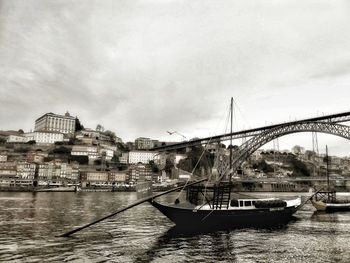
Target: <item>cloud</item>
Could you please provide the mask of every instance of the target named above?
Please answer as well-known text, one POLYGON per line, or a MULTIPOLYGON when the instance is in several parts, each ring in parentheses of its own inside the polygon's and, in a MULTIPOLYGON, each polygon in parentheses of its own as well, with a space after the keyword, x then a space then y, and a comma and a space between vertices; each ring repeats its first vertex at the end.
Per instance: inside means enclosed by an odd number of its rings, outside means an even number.
POLYGON ((245 116, 237 115, 236 128, 256 126, 315 115, 318 111, 327 113, 347 109, 350 77, 347 73, 350 59, 349 10, 342 1, 336 2, 307 0, 299 3, 291 0, 262 2, 258 1, 220 1, 215 4, 211 1, 93 1, 1 0, 0 5, 0 101, 3 111, 0 117, 3 129, 33 129, 35 119, 45 112, 63 113, 68 109, 72 115, 78 115, 84 125, 93 128, 99 123, 114 131, 125 140, 133 140, 139 136, 173 140, 164 131, 172 129, 191 137, 207 136, 214 132, 221 133, 216 129, 219 120, 225 118, 230 96, 234 96, 245 116))

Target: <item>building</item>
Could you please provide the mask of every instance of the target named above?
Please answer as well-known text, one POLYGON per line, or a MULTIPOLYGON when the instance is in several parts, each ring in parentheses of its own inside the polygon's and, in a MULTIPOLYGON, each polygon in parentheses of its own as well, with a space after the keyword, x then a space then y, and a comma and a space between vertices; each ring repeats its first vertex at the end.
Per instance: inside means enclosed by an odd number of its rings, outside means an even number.
POLYGON ((8 136, 6 141, 9 143, 25 143, 29 140, 28 139, 26 136, 22 135, 12 135, 14 134, 8 136))
POLYGON ((71 152, 71 155, 82 156, 88 156, 89 160, 89 161, 93 161, 100 157, 100 154, 97 146, 88 146, 74 145, 71 152))
POLYGON ((7 162, 7 154, 0 154, 0 162, 7 162))
POLYGON ((160 155, 159 154, 158 152, 142 151, 130 151, 129 154, 129 163, 132 164, 142 163, 147 164, 150 162, 148 161, 154 160, 156 156, 160 155))
POLYGON ((136 182, 140 180, 145 181, 143 180, 152 181, 153 179, 153 175, 152 170, 149 165, 140 164, 136 164, 130 166, 127 172, 129 181, 134 182, 136 182))
POLYGON ((38 176, 39 180, 47 181, 51 181, 52 179, 56 179, 56 166, 54 162, 49 162, 47 163, 39 164, 38 172, 38 176))
POLYGON ((82 181, 95 182, 108 182, 108 177, 109 179, 108 172, 104 171, 83 171, 85 172, 81 172, 81 179, 82 181))
POLYGON ((127 164, 128 162, 129 157, 129 153, 125 152, 124 154, 123 152, 119 158, 119 163, 123 164, 127 164))
POLYGON ((113 171, 109 172, 109 174, 108 181, 111 182, 122 183, 127 181, 128 177, 126 173, 124 172, 116 172, 113 171))
POLYGON ((34 131, 48 131, 61 133, 66 134, 74 134, 75 130, 75 128, 76 118, 71 116, 68 112, 64 115, 60 115, 52 113, 47 113, 40 117, 35 121, 35 127, 34 131))
POLYGON ((36 169, 36 165, 35 163, 23 162, 19 162, 21 163, 17 163, 17 172, 16 177, 20 179, 26 179, 33 180, 35 176, 36 169))
POLYGON ((71 163, 72 164, 57 162, 49 162, 47 163, 43 163, 38 165, 38 174, 39 180, 50 182, 51 181, 58 181, 62 180, 69 181, 77 181, 79 178, 79 164, 75 162, 71 163))
MULTIPOLYGON (((77 132, 75 136, 75 138, 80 140, 81 141, 85 144, 106 144, 110 145, 114 143, 110 136, 106 135, 103 131, 99 130, 95 130, 89 129, 88 128, 77 132)), ((116 137, 115 142, 122 142, 122 140, 118 137, 116 137)))
POLYGON ((48 153, 47 152, 37 151, 29 151, 26 156, 26 161, 29 162, 43 163, 45 157, 48 157, 48 153))
POLYGON ((33 132, 24 134, 27 139, 27 141, 34 141, 39 144, 53 144, 56 142, 60 142, 64 141, 64 137, 63 133, 46 131, 37 131, 33 132))
POLYGON ((16 163, 8 162, 3 162, 5 163, 0 163, 0 177, 1 179, 6 178, 16 178, 17 174, 17 167, 16 163))
POLYGON ((135 148, 138 150, 146 150, 150 149, 154 147, 154 142, 149 138, 140 137, 135 140, 135 148))
POLYGON ((111 161, 111 159, 112 159, 114 155, 114 151, 110 150, 111 149, 100 148, 100 156, 105 158, 106 161, 111 161))

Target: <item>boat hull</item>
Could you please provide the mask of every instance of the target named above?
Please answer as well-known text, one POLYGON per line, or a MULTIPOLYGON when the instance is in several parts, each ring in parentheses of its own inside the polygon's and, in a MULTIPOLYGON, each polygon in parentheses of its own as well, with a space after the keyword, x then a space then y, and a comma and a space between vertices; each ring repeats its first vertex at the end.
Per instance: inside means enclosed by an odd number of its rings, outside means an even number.
POLYGON ((322 201, 316 201, 312 200, 312 203, 315 208, 319 211, 331 212, 335 212, 350 211, 350 203, 326 203, 322 201))
POLYGON ((275 227, 287 224, 293 218, 292 215, 296 212, 297 208, 295 207, 268 208, 262 209, 240 210, 223 209, 213 210, 197 210, 189 208, 185 208, 174 205, 163 205, 153 200, 149 202, 179 227, 189 229, 204 229, 233 228, 256 227, 275 227))

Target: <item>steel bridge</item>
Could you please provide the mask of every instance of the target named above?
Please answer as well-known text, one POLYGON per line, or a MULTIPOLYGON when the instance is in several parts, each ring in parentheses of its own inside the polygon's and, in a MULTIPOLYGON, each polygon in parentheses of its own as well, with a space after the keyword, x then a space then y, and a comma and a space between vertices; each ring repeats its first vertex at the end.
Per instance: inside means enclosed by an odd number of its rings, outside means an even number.
POLYGON ((350 139, 350 127, 339 123, 350 121, 350 111, 341 113, 324 116, 283 123, 246 130, 199 139, 154 148, 154 150, 161 151, 169 151, 202 144, 215 143, 219 143, 222 141, 228 140, 232 137, 234 139, 251 137, 245 142, 234 152, 230 169, 230 159, 223 155, 218 166, 218 172, 221 178, 226 177, 236 171, 249 156, 258 149, 267 143, 279 137, 293 133, 306 132, 314 132, 332 134, 346 139, 350 139))
POLYGON ((196 146, 201 144, 204 145, 208 143, 221 143, 219 142, 230 140, 232 135, 232 139, 236 139, 245 138, 249 137, 256 136, 264 132, 267 132, 275 128, 287 125, 290 126, 297 125, 301 123, 312 122, 337 123, 347 122, 350 121, 350 111, 341 113, 312 118, 295 121, 277 124, 250 129, 235 132, 212 136, 213 137, 208 137, 177 143, 156 147, 151 150, 158 151, 171 151, 188 147, 196 146))

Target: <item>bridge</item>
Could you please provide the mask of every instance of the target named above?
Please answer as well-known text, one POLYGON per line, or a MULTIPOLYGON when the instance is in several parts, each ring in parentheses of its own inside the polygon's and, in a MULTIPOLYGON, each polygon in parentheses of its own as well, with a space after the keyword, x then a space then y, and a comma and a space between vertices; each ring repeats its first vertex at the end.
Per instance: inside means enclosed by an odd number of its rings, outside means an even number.
POLYGON ((305 119, 277 124, 230 133, 223 134, 174 144, 156 147, 151 150, 164 151, 170 151, 193 146, 214 143, 219 143, 231 139, 250 138, 240 146, 234 153, 233 159, 231 161, 223 156, 218 172, 223 177, 237 170, 248 157, 255 151, 270 141, 289 134, 303 132, 314 132, 332 134, 346 139, 350 139, 350 127, 339 123, 341 123, 350 121, 350 112, 344 112, 335 114, 305 119))
POLYGON ((271 125, 250 129, 235 132, 231 133, 227 133, 210 137, 201 138, 188 141, 155 147, 150 150, 159 151, 171 151, 188 147, 190 147, 202 144, 203 145, 209 143, 221 143, 219 142, 230 140, 232 135, 232 139, 237 139, 250 137, 258 135, 263 132, 266 132, 272 129, 279 127, 288 125, 289 126, 297 125, 297 124, 309 122, 339 123, 346 122, 350 121, 350 111, 341 113, 312 118, 295 121, 271 125))

